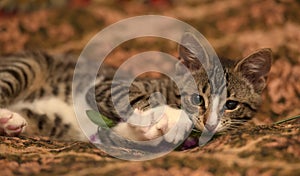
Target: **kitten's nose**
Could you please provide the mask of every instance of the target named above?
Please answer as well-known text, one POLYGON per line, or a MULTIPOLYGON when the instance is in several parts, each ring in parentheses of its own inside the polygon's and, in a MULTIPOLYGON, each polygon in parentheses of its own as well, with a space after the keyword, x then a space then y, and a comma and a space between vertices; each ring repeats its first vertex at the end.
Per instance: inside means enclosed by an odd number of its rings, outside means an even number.
POLYGON ((217 124, 209 124, 208 121, 208 117, 210 116, 206 115, 203 117, 203 123, 206 129, 211 132, 215 130, 217 126, 217 124))
POLYGON ((214 131, 217 126, 218 125, 214 125, 206 124, 205 127, 207 130, 211 132, 214 131))

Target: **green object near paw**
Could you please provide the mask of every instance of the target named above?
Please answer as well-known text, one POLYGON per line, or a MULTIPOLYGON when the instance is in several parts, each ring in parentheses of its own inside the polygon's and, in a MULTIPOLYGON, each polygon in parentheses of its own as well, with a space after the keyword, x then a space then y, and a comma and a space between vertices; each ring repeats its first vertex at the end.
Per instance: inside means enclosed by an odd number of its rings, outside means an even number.
POLYGON ((104 128, 110 128, 116 125, 116 123, 112 120, 102 115, 96 111, 92 110, 87 110, 86 113, 90 120, 97 125, 104 128))

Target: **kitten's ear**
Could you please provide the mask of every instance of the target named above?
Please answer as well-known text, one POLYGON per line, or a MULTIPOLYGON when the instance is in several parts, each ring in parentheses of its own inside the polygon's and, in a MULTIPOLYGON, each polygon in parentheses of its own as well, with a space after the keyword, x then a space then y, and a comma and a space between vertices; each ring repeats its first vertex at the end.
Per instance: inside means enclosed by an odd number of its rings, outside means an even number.
POLYGON ((255 91, 261 93, 264 88, 266 84, 266 82, 267 76, 270 70, 272 61, 272 53, 271 49, 266 48, 257 51, 246 57, 242 60, 237 63, 235 67, 235 71, 241 73, 243 77, 247 79, 254 87, 255 91))
POLYGON ((188 68, 191 70, 199 69, 202 66, 199 60, 200 59, 205 59, 206 57, 205 51, 202 45, 198 39, 191 33, 187 32, 182 36, 181 43, 178 48, 179 52, 179 58, 182 63, 188 68))

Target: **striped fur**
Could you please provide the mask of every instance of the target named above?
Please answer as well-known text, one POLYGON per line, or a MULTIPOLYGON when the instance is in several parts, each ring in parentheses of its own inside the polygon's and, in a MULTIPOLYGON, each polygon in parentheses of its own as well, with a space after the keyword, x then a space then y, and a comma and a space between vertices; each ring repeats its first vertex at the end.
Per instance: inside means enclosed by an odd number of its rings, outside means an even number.
POLYGON ((72 90, 71 90, 73 75, 73 71, 75 66, 76 60, 63 60, 68 58, 54 58, 44 53, 36 52, 29 53, 25 53, 17 55, 1 57, 0 62, 0 96, 1 94, 0 105, 2 108, 6 108, 19 113, 30 123, 27 133, 32 134, 42 134, 57 137, 62 137, 64 133, 70 130, 71 123, 64 123, 64 119, 63 114, 52 113, 51 115, 46 112, 47 110, 41 111, 35 108, 39 106, 37 101, 40 101, 43 105, 45 102, 54 101, 50 98, 55 97, 60 102, 65 102, 66 105, 70 106, 72 101, 71 96, 72 90))
POLYGON ((172 107, 180 108, 180 95, 178 90, 174 82, 169 79, 165 78, 159 79, 138 79, 132 83, 130 87, 124 85, 125 83, 120 82, 116 84, 112 84, 112 80, 101 82, 97 85, 95 90, 96 96, 96 100, 98 103, 98 107, 100 111, 104 115, 108 117, 114 117, 116 121, 121 121, 120 114, 123 114, 123 117, 127 117, 132 114, 132 110, 136 109, 146 110, 153 107, 166 103, 172 107), (150 97, 155 93, 161 93, 165 99, 161 99, 161 97, 150 97), (130 95, 129 96, 129 104, 127 103, 126 98, 126 94, 130 95), (116 97, 117 101, 115 101, 115 104, 113 103, 112 96, 116 97), (119 111, 119 114, 116 110, 116 107, 119 111))
MULTIPOLYGON (((124 81, 113 83, 112 81, 114 70, 110 67, 104 67, 98 75, 99 81, 96 85, 91 87, 90 90, 95 89, 95 96, 88 92, 86 99, 88 103, 92 104, 93 97, 96 97, 97 107, 102 114, 114 120, 119 122, 132 113, 131 107, 144 110, 165 103, 175 108, 180 108, 184 105, 184 110, 191 114, 195 127, 200 130, 204 129, 222 131, 237 127, 251 119, 258 109, 261 102, 261 93, 265 85, 267 75, 270 69, 271 61, 271 51, 268 49, 262 49, 237 62, 222 60, 226 80, 227 96, 221 108, 224 112, 221 117, 219 112, 211 112, 211 109, 216 109, 221 100, 212 93, 211 84, 216 84, 209 80, 205 70, 197 58, 201 52, 202 48, 198 48, 199 52, 180 46, 179 53, 181 62, 190 70, 198 88, 198 94, 189 94, 190 84, 186 75, 177 67, 178 74, 175 83, 170 79, 165 77, 153 79, 145 78, 146 79, 138 78, 128 87, 124 81), (211 121, 210 117, 211 113, 215 113, 220 122, 214 127, 205 125, 207 122, 211 121), (159 97, 160 98, 151 97, 154 92, 157 97, 160 94, 165 98, 159 97), (112 101, 112 97, 117 97, 114 105, 112 101), (129 96, 129 103, 127 103, 126 98, 127 93, 129 96), (121 116, 116 110, 120 110, 121 116)), ((72 84, 73 74, 76 63, 76 58, 71 56, 63 55, 54 57, 40 52, 22 53, 24 54, 9 56, 4 56, 0 58, 0 107, 9 109, 20 114, 25 117, 29 124, 27 131, 27 135, 45 135, 57 138, 80 138, 79 128, 73 111, 72 100, 72 84)), ((189 35, 189 40, 185 41, 191 44, 197 44, 198 40, 189 35)), ((219 78, 215 78, 217 83, 219 78)))

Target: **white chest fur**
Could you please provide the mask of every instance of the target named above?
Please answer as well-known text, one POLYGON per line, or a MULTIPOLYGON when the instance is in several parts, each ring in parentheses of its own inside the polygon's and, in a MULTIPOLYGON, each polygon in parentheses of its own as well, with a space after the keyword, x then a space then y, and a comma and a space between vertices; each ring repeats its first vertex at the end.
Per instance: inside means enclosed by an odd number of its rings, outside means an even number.
MULTIPOLYGON (((51 120, 55 120, 55 116, 57 115, 63 118, 63 120, 62 118, 63 123, 68 124, 74 129, 80 133, 80 129, 77 121, 73 107, 73 106, 58 98, 54 97, 45 97, 45 98, 34 100, 34 102, 30 102, 22 101, 16 103, 7 108, 10 110, 19 113, 22 109, 26 108, 38 114, 46 114, 50 121, 51 120)), ((75 135, 76 136, 79 134, 75 135)))

